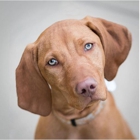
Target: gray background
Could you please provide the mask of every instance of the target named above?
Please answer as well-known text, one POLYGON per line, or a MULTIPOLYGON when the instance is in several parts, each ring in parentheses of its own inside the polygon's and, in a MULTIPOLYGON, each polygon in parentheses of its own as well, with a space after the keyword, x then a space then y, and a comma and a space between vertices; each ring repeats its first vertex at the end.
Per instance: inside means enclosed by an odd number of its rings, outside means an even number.
POLYGON ((139 15, 138 17, 139 10, 139 6, 138 2, 134 1, 124 2, 120 1, 116 2, 101 2, 91 1, 87 2, 83 1, 83 2, 78 1, 74 2, 71 1, 67 2, 62 1, 56 2, 52 1, 52 2, 46 1, 48 2, 0 2, 0 69, 0 108, 0 138, 23 139, 32 139, 34 134, 35 127, 39 116, 28 112, 21 109, 17 106, 16 88, 15 81, 15 70, 18 64, 24 49, 27 44, 34 42, 43 30, 55 22, 63 19, 67 19, 71 18, 80 19, 88 15, 102 18, 125 25, 131 32, 133 37, 133 41, 132 48, 129 55, 127 59, 119 69, 119 71, 115 80, 117 84, 117 89, 113 94, 115 98, 116 103, 122 114, 127 121, 133 132, 138 139, 139 125, 139 97, 138 74, 139 44, 138 40, 139 38, 139 15))

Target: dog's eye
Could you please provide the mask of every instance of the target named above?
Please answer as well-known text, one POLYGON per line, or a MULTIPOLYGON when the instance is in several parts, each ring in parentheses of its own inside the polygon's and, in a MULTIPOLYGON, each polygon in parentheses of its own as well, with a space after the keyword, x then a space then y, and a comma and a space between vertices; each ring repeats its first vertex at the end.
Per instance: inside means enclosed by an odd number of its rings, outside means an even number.
POLYGON ((58 61, 55 59, 53 58, 49 60, 48 63, 50 66, 54 66, 58 64, 58 61))
POLYGON ((93 44, 92 43, 89 43, 85 44, 85 51, 86 51, 90 50, 93 46, 93 44))

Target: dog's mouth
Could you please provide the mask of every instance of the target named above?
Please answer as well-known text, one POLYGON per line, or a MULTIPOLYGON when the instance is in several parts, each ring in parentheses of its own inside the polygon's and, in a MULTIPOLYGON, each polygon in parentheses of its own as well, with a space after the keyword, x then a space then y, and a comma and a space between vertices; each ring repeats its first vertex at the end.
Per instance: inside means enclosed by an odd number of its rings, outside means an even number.
POLYGON ((100 101, 91 101, 84 109, 79 112, 83 113, 82 112, 87 110, 91 108, 93 112, 95 110, 98 105, 100 101))
POLYGON ((57 111, 56 112, 59 116, 68 120, 70 120, 74 118, 75 119, 77 119, 85 117, 89 114, 93 112, 94 113, 97 109, 99 105, 100 101, 91 101, 91 98, 89 98, 90 103, 86 104, 88 105, 75 107, 71 105, 70 106, 68 110, 63 112, 57 111))
POLYGON ((91 101, 91 99, 90 97, 88 101, 87 99, 87 104, 83 105, 85 106, 80 106, 76 107, 70 106, 74 109, 71 110, 71 114, 70 112, 68 113, 69 115, 65 115, 65 118, 67 116, 67 119, 72 119, 73 118, 77 119, 82 118, 86 116, 92 112, 95 112, 97 109, 99 105, 100 101, 101 100, 95 101, 91 101))
POLYGON ((101 101, 98 99, 95 100, 92 96, 87 96, 89 97, 80 98, 76 99, 76 101, 71 103, 70 105, 69 103, 70 106, 74 108, 80 112, 84 111, 84 110, 93 106, 94 109, 94 105, 98 103, 97 102, 101 101))
POLYGON ((104 101, 106 98, 106 94, 105 94, 98 92, 98 89, 93 89, 95 90, 93 94, 90 94, 89 92, 88 96, 80 96, 80 95, 74 99, 76 100, 69 105, 76 109, 80 111, 81 111, 89 107, 94 106, 94 104, 95 104, 100 101, 104 101))

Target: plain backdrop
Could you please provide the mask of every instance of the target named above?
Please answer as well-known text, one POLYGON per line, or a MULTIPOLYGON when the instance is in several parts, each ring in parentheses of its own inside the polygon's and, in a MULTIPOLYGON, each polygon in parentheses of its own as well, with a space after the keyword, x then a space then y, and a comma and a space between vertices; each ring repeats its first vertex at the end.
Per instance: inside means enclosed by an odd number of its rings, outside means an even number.
POLYGON ((122 114, 128 123, 136 138, 140 137, 139 136, 139 85, 138 87, 139 77, 138 63, 139 59, 139 5, 138 1, 104 1, 63 1, 29 2, 14 2, 0 2, 0 72, 0 128, 0 138, 2 139, 6 138, 15 139, 33 139, 35 129, 39 116, 23 110, 18 107, 17 104, 16 88, 15 79, 15 70, 20 60, 22 54, 27 44, 31 43, 35 41, 42 31, 55 22, 60 20, 67 19, 79 19, 83 18, 87 15, 103 18, 123 25, 129 29, 132 34, 133 39, 132 48, 127 59, 119 69, 118 73, 115 79, 114 79, 117 85, 117 89, 113 94, 117 105, 122 114))

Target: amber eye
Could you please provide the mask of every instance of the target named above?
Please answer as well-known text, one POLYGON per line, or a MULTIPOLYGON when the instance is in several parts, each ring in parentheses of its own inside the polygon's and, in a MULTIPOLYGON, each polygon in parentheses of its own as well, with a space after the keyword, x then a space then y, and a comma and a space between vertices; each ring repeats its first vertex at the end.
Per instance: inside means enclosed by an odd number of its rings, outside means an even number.
POLYGON ((48 63, 50 66, 54 66, 58 64, 58 61, 55 59, 53 58, 49 60, 48 63))
POLYGON ((90 50, 93 46, 93 44, 92 43, 89 43, 85 44, 85 49, 84 47, 85 51, 86 51, 90 50))

